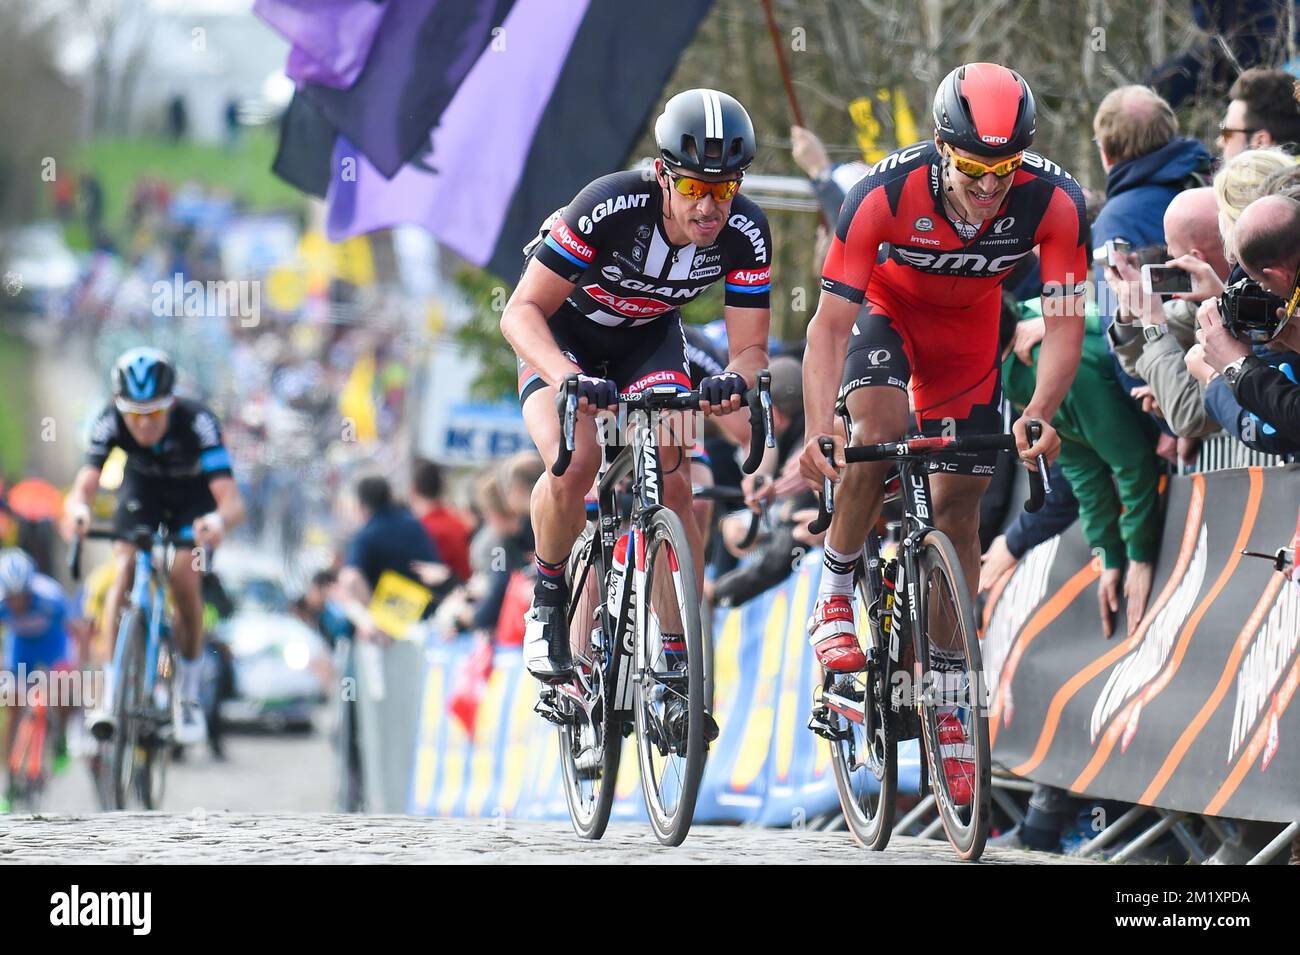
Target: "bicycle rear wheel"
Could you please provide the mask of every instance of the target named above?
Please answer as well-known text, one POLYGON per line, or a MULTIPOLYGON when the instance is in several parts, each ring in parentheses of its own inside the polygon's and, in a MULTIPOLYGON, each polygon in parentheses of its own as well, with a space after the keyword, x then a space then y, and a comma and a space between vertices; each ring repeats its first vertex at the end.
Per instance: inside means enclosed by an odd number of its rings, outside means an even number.
POLYGON ((660 507, 645 523, 645 583, 637 591, 637 622, 634 641, 634 707, 642 789, 652 828, 660 842, 674 846, 682 843, 690 829, 707 754, 704 727, 705 700, 704 653, 695 570, 686 532, 676 513, 660 507))
POLYGON ((118 675, 117 695, 114 704, 116 728, 112 743, 112 752, 109 770, 112 785, 113 809, 125 810, 136 787, 135 777, 141 765, 142 715, 148 704, 144 699, 144 679, 147 632, 145 615, 140 608, 130 608, 124 618, 118 639, 128 641, 123 649, 121 671, 118 675))
POLYGON ((929 531, 919 554, 919 604, 922 626, 915 642, 923 676, 920 715, 930 781, 944 828, 956 853, 963 861, 974 861, 981 856, 989 832, 991 792, 991 759, 981 654, 969 593, 952 543, 942 532, 929 531), (931 648, 942 648, 954 665, 947 673, 933 670, 931 648))
POLYGON ((576 676, 573 682, 554 689, 555 706, 565 721, 559 727, 559 742, 566 797, 574 830, 581 838, 595 840, 601 838, 607 826, 614 796, 622 743, 621 727, 613 715, 606 680, 610 673, 609 656, 613 651, 615 637, 604 633, 604 584, 593 556, 593 527, 588 526, 573 547, 566 571, 570 596, 567 618, 576 676))
POLYGON ((836 674, 823 691, 824 723, 834 738, 830 739, 832 766, 841 808, 851 835, 864 848, 880 852, 886 847, 892 834, 897 795, 897 749, 896 728, 890 709, 886 677, 888 648, 878 627, 873 624, 868 611, 878 596, 864 574, 858 589, 858 632, 866 635, 869 665, 864 672, 836 674), (833 705, 836 696, 862 705, 862 721, 851 718, 833 705), (833 695, 828 700, 826 689, 833 695))

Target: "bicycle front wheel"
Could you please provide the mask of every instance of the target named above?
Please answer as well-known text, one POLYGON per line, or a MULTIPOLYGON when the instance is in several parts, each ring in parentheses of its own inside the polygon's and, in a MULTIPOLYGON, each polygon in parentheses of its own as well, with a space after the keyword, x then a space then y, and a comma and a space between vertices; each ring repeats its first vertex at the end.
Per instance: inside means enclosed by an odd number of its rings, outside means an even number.
POLYGON ((706 760, 704 650, 695 569, 685 529, 676 514, 661 507, 644 524, 645 574, 636 594, 637 622, 634 643, 635 674, 634 707, 642 788, 651 825, 660 843, 679 846, 689 832, 706 760))
POLYGON ((125 810, 136 786, 136 775, 141 767, 142 729, 142 716, 149 704, 144 695, 147 625, 145 615, 138 607, 128 610, 117 639, 128 641, 123 651, 115 702, 115 734, 113 739, 110 772, 115 810, 125 810))
MULTIPOLYGON (((142 764, 138 777, 139 799, 146 810, 160 809, 164 797, 168 764, 172 753, 171 732, 164 732, 164 727, 171 718, 171 714, 159 711, 155 700, 150 700, 148 706, 150 715, 142 739, 142 764)), ((155 678, 156 684, 165 687, 163 695, 169 706, 175 689, 174 682, 174 657, 169 640, 163 640, 160 645, 155 678)))
POLYGON ((607 826, 614 796, 622 742, 621 722, 615 720, 610 702, 613 688, 606 685, 611 673, 610 661, 614 648, 614 637, 603 632, 604 589, 597 564, 593 558, 593 527, 589 526, 574 545, 567 568, 570 598, 567 617, 576 677, 571 683, 555 689, 555 705, 565 721, 559 728, 560 754, 568 806, 575 831, 582 839, 601 839, 607 826))
POLYGON ((833 771, 840 803, 848 827, 855 841, 865 848, 879 852, 886 847, 892 834, 897 794, 897 748, 896 729, 888 702, 887 659, 889 649, 878 626, 873 625, 868 611, 877 595, 865 576, 859 583, 858 632, 865 635, 870 648, 868 669, 859 672, 838 674, 825 683, 822 702, 829 732, 833 771), (836 698, 847 701, 850 705, 835 709, 836 698))
POLYGON ((990 823, 991 759, 981 654, 969 593, 952 542, 940 531, 930 531, 924 540, 918 562, 921 625, 916 645, 922 676, 920 715, 930 781, 944 828, 957 855, 964 861, 978 860, 984 848, 990 823))

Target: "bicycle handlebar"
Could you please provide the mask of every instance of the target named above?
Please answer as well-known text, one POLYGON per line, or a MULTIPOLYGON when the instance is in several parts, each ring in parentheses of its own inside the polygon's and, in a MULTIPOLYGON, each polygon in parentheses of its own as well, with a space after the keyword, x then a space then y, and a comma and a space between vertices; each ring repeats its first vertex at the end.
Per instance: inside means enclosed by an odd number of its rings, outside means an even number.
MULTIPOLYGON (((844 455, 846 464, 894 460, 906 458, 918 459, 942 452, 996 450, 1016 450, 1015 437, 1009 434, 975 435, 963 437, 924 437, 845 448, 844 455)), ((1029 499, 1024 503, 1025 510, 1032 513, 1040 509, 1050 488, 1045 457, 1041 454, 1037 458, 1038 472, 1030 472, 1029 499)), ((834 483, 829 477, 823 477, 823 487, 819 499, 818 515, 808 526, 809 533, 820 534, 829 527, 834 510, 834 483)), ((1026 421, 1026 435, 1031 444, 1038 441, 1042 433, 1042 423, 1035 418, 1026 421)), ((834 468, 834 445, 829 437, 819 439, 819 448, 834 468)))
POLYGON ((87 539, 95 540, 126 541, 141 549, 151 547, 156 543, 177 543, 168 529, 152 529, 145 526, 141 526, 127 533, 107 528, 90 528, 82 535, 75 535, 71 544, 68 559, 68 568, 71 579, 78 582, 81 578, 81 554, 83 541, 87 539))
MULTIPOLYGON (((751 437, 749 454, 742 467, 745 474, 753 473, 761 460, 764 446, 775 447, 775 441, 770 390, 771 376, 767 368, 759 372, 757 385, 745 391, 744 400, 750 410, 751 437)), ((561 440, 556 460, 551 468, 551 473, 558 477, 567 471, 575 445, 578 375, 568 375, 557 391, 556 406, 561 428, 561 440)), ((697 410, 702 398, 697 388, 687 392, 658 391, 652 388, 646 391, 621 394, 617 398, 620 406, 640 407, 650 410, 697 410)))

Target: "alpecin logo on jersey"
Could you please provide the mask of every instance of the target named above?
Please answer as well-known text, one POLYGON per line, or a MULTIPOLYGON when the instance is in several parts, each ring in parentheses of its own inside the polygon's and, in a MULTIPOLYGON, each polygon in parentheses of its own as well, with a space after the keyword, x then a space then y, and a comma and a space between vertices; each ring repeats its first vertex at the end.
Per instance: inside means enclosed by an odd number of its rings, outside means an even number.
POLYGON ((585 243, 572 232, 563 219, 559 219, 553 226, 549 237, 559 245, 562 249, 585 264, 589 264, 595 257, 595 249, 585 243))
POLYGON ((742 286, 748 288, 755 288, 768 285, 770 280, 771 267, 758 270, 737 270, 728 274, 728 285, 742 286))
POLYGON ((618 314, 628 317, 642 318, 657 315, 672 309, 672 305, 652 298, 642 297, 626 297, 617 295, 597 285, 593 284, 583 287, 585 292, 594 300, 604 307, 618 314))

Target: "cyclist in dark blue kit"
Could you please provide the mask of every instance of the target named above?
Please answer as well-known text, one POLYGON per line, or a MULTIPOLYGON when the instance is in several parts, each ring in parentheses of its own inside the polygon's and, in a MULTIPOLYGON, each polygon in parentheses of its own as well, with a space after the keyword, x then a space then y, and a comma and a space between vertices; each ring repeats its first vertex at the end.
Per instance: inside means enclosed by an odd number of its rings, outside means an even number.
MULTIPOLYGON (((177 540, 212 549, 244 518, 244 504, 233 477, 230 456, 222 441, 220 426, 215 414, 199 401, 174 396, 175 371, 166 353, 141 346, 121 355, 112 372, 113 401, 94 419, 85 465, 79 471, 67 503, 74 534, 84 534, 90 523, 91 507, 104 462, 115 447, 126 452, 126 464, 114 518, 114 530, 125 535, 142 526, 165 525, 177 540)), ((180 744, 200 743, 207 737, 199 695, 204 633, 201 573, 204 564, 181 549, 168 571, 174 613, 173 632, 178 652, 173 715, 173 738, 180 744)), ((119 614, 134 577, 136 547, 130 541, 113 542, 117 574, 106 598, 104 621, 110 656, 117 637, 119 614)), ((107 667, 104 698, 86 715, 89 730, 100 740, 110 739, 115 729, 112 715, 115 676, 107 667)))

